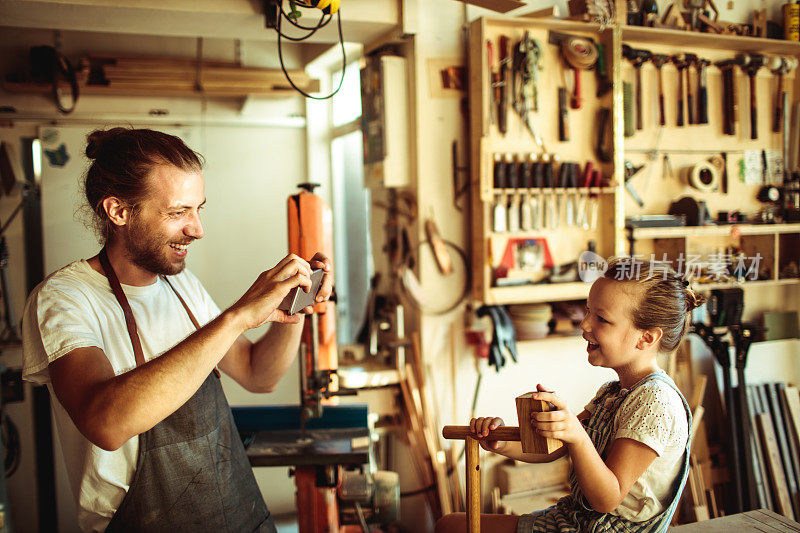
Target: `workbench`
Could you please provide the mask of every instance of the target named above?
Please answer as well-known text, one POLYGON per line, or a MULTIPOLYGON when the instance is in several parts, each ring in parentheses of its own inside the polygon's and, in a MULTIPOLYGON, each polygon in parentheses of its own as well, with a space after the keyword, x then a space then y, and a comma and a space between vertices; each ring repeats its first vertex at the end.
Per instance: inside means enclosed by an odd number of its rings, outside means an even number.
POLYGON ((368 463, 370 444, 366 405, 325 406, 321 418, 308 420, 304 435, 300 426, 300 406, 252 406, 232 408, 235 423, 243 440, 250 463, 255 467, 288 466, 324 466, 329 465, 358 466, 368 463))
POLYGON ((789 532, 796 533, 800 532, 800 524, 766 509, 756 510, 675 527, 669 529, 670 532, 681 533, 723 533, 747 531, 757 531, 766 533, 789 532))

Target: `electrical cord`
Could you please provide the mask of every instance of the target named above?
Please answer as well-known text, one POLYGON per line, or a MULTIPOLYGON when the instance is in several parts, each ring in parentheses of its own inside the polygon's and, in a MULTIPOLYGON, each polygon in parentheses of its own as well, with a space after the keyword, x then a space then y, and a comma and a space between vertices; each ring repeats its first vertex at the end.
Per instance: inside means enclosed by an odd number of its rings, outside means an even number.
POLYGON ((299 29, 306 30, 313 30, 314 32, 323 27, 327 25, 332 17, 332 15, 328 15, 327 21, 326 19, 325 21, 326 13, 322 12, 320 19, 317 24, 317 26, 304 26, 300 24, 284 11, 282 1, 279 5, 283 17, 287 19, 293 26, 299 29))
POLYGON ((342 86, 345 74, 346 62, 346 55, 343 40, 341 20, 341 11, 337 11, 337 21, 339 38, 339 42, 342 54, 342 73, 337 88, 329 94, 323 97, 312 96, 297 86, 292 80, 285 67, 282 51, 282 38, 294 41, 301 41, 306 39, 330 21, 332 14, 324 24, 321 23, 324 16, 320 19, 320 24, 307 35, 301 38, 294 38, 284 35, 281 31, 281 22, 285 14, 281 5, 281 15, 278 16, 278 20, 276 26, 276 30, 278 34, 278 41, 277 39, 280 66, 287 80, 294 89, 306 97, 315 100, 324 100, 329 99, 339 92, 342 86))
MULTIPOLYGON (((464 285, 458 298, 450 304, 440 309, 432 309, 423 305, 415 294, 415 292, 401 276, 401 286, 408 299, 414 308, 426 315, 435 316, 445 315, 456 309, 469 297, 469 293, 471 286, 471 276, 469 268, 469 261, 464 250, 454 243, 446 240, 442 240, 443 244, 447 247, 455 251, 465 266, 464 274, 465 278, 464 285)), ((419 242, 416 253, 419 258, 419 253, 423 246, 432 244, 427 239, 419 242)))

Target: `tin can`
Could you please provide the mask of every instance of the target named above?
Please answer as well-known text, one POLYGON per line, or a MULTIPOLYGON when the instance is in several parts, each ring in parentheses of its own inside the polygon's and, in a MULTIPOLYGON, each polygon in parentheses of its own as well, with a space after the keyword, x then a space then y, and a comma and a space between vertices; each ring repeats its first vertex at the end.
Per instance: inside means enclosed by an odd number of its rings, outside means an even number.
POLYGON ((800 4, 796 3, 788 3, 783 6, 784 20, 784 38, 787 40, 796 41, 800 41, 800 4))

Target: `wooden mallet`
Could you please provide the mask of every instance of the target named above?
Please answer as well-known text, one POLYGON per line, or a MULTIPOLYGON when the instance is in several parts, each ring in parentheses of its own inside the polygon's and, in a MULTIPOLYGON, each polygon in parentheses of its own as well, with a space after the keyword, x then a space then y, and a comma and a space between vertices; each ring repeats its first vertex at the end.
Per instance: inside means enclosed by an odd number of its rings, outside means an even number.
POLYGON ((550 403, 531 398, 532 392, 515 398, 520 427, 502 426, 490 431, 487 437, 478 437, 471 431, 469 426, 445 426, 442 431, 444 439, 460 439, 465 440, 467 502, 467 524, 469 533, 480 533, 481 495, 480 466, 479 461, 479 440, 496 441, 521 441, 523 453, 549 454, 555 451, 563 445, 560 440, 541 437, 534 432, 531 422, 531 412, 551 411, 550 403))

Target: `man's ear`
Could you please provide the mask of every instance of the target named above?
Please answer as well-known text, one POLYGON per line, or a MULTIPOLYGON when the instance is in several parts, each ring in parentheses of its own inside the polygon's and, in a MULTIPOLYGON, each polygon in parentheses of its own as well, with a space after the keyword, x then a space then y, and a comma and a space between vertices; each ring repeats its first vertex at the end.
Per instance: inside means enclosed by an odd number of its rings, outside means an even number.
POLYGON ((123 226, 128 224, 130 220, 131 210, 130 206, 128 204, 121 202, 117 197, 108 197, 103 200, 102 205, 111 223, 117 226, 123 226))
POLYGON ((642 331, 639 339, 636 345, 637 349, 644 350, 649 348, 652 346, 657 346, 663 336, 663 330, 659 327, 642 331))

